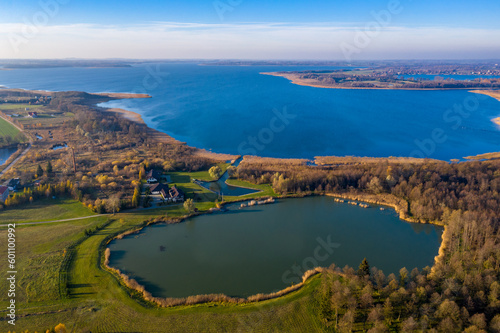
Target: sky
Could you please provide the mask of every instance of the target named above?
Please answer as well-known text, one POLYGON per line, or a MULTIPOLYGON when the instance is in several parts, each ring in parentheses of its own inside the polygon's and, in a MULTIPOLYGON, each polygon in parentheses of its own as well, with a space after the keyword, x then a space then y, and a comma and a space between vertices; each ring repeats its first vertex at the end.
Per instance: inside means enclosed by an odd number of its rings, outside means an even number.
POLYGON ((144 0, 140 1, 94 0, 0 0, 0 59, 44 58, 202 59, 254 59, 321 60, 409 59, 500 59, 500 0, 463 1, 459 0, 364 0, 357 1, 340 0, 190 0, 176 1, 144 0))

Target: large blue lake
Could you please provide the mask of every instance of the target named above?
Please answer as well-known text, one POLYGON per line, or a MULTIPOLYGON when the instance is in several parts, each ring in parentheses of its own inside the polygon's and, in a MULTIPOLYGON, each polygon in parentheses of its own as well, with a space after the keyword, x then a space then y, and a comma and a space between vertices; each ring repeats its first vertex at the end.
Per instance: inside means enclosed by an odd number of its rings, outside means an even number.
POLYGON ((79 68, 23 69, 0 72, 0 85, 29 89, 58 90, 75 90, 91 92, 134 92, 151 94, 153 99, 113 101, 106 106, 124 108, 140 113, 149 125, 193 146, 220 152, 238 154, 257 154, 262 156, 311 158, 322 155, 353 155, 378 157, 393 156, 408 156, 436 158, 446 160, 500 150, 500 128, 490 120, 500 115, 500 103, 492 98, 471 93, 465 90, 444 91, 341 90, 316 88, 294 85, 284 78, 260 75, 259 72, 332 69, 332 67, 238 66, 203 66, 193 63, 164 63, 160 64, 143 64, 127 68, 79 68))

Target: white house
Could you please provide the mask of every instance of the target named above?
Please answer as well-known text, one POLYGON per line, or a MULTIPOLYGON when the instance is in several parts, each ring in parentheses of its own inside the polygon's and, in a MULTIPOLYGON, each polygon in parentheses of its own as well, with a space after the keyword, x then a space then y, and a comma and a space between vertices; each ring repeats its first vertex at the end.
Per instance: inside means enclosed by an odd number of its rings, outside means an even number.
POLYGON ((154 183, 156 183, 160 181, 161 177, 161 173, 158 172, 158 171, 151 169, 146 175, 146 179, 149 184, 154 183))

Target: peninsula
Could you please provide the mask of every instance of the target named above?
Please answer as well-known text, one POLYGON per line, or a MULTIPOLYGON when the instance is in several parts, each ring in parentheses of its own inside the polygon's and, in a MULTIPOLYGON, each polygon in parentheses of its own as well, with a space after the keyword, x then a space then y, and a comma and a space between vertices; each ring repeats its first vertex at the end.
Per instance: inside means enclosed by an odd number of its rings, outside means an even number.
POLYGON ((276 72, 264 72, 260 74, 281 77, 290 80, 293 84, 321 88, 344 89, 396 89, 419 90, 458 89, 500 89, 500 77, 496 65, 475 67, 464 69, 460 65, 439 69, 427 64, 423 64, 414 68, 408 68, 400 65, 378 66, 363 68, 346 68, 335 70, 319 70, 276 72))
MULTIPOLYGON (((497 91, 487 90, 475 90, 470 92, 486 95, 492 97, 500 101, 500 91, 496 90, 497 91)), ((498 117, 491 120, 497 125, 500 126, 500 117, 498 117)))

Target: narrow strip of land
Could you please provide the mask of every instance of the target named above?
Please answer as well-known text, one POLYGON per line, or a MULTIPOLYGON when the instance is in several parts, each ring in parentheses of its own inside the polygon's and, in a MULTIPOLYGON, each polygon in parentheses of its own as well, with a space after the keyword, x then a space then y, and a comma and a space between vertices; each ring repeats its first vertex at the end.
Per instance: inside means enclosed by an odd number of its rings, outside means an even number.
POLYGON ((498 89, 500 84, 500 79, 492 79, 487 82, 483 82, 476 80, 448 80, 441 78, 430 80, 417 80, 413 78, 405 78, 400 75, 396 75, 381 71, 369 73, 364 73, 357 71, 315 72, 317 71, 303 71, 299 72, 262 72, 259 74, 287 78, 292 84, 318 88, 341 89, 361 89, 394 90, 437 90, 484 89, 498 89))

